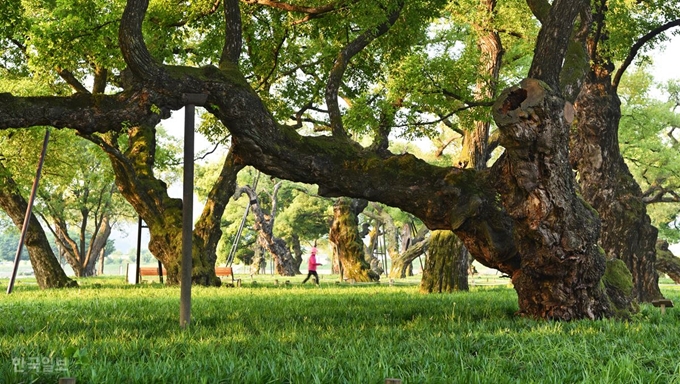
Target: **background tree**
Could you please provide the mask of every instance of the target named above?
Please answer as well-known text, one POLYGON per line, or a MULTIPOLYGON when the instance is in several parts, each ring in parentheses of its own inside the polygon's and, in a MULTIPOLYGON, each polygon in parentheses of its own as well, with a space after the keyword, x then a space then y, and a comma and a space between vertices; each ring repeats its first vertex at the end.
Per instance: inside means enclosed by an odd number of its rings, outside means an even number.
MULTIPOLYGON (((649 301, 661 297, 655 265, 655 249, 657 233, 647 214, 642 192, 629 170, 619 150, 618 133, 621 115, 620 102, 617 92, 621 77, 644 44, 650 40, 659 38, 661 31, 680 22, 672 21, 678 13, 678 2, 667 2, 655 10, 663 13, 653 18, 646 4, 613 2, 593 6, 591 20, 584 19, 577 37, 583 41, 584 54, 571 60, 570 66, 579 66, 587 68, 585 79, 575 104, 577 127, 572 143, 571 159, 579 174, 579 183, 584 199, 597 210, 602 221, 600 243, 608 257, 622 260, 632 274, 633 280, 632 297, 640 301, 649 301), (615 69, 615 60, 622 60, 624 64, 615 69), (631 46, 631 40, 636 42, 631 46)), ((540 20, 541 14, 535 13, 540 20)))
MULTIPOLYGON (((76 276, 91 276, 95 274, 96 264, 105 249, 113 227, 118 220, 130 221, 134 216, 128 204, 120 198, 114 183, 114 178, 107 159, 101 151, 90 143, 79 138, 59 136, 59 146, 81 154, 77 157, 69 156, 59 160, 58 172, 52 171, 46 178, 40 193, 40 203, 38 207, 47 226, 54 236, 76 276)), ((59 156, 71 153, 52 147, 59 156)))
POLYGON ((271 210, 268 214, 264 212, 261 206, 257 195, 253 189, 248 186, 238 187, 235 193, 235 197, 244 194, 250 199, 250 209, 254 217, 254 228, 258 233, 258 244, 269 251, 272 256, 276 269, 277 273, 283 276, 293 276, 297 273, 290 250, 288 246, 284 240, 274 235, 273 233, 277 207, 277 195, 282 183, 277 181, 269 197, 271 202, 271 210))

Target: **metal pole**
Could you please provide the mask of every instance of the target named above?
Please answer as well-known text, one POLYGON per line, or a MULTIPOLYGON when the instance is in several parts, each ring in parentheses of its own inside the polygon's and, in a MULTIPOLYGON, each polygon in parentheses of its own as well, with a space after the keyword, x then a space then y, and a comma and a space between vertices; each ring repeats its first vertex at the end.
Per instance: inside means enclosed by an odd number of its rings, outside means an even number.
POLYGON ((142 219, 140 215, 138 218, 138 228, 137 249, 136 256, 135 279, 135 285, 139 284, 140 271, 141 253, 141 247, 142 225, 142 219))
POLYGON ((183 212, 182 235, 181 283, 180 290, 180 327, 185 328, 190 324, 191 312, 192 257, 193 213, 194 168, 194 123, 195 105, 204 105, 207 99, 207 94, 183 94, 185 105, 184 150, 183 191, 183 212))
POLYGON ((46 154, 50 133, 49 129, 47 129, 44 138, 41 155, 39 161, 36 173, 36 176, 33 183, 23 224, 20 238, 15 258, 12 272, 7 290, 7 294, 11 293, 13 288, 20 260, 21 254, 32 212, 32 208, 38 186, 42 168, 46 154))
POLYGON ((190 324, 191 310, 192 255, 193 203, 194 156, 194 118, 195 106, 189 103, 185 108, 184 152, 183 189, 183 210, 182 243, 181 280, 180 303, 180 325, 183 329, 190 324))

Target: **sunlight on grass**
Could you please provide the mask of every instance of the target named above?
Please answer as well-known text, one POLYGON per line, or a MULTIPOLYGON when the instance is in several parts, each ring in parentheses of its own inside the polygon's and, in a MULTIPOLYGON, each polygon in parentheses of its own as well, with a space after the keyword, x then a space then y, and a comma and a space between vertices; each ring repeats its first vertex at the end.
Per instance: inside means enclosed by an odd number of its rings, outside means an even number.
MULTIPOLYGON (((56 382, 59 377, 71 375, 84 383, 157 382, 204 383, 382 383, 386 377, 400 377, 404 383, 607 382, 674 382, 680 369, 675 352, 680 338, 676 331, 680 315, 671 308, 663 317, 658 309, 644 304, 631 321, 612 320, 563 322, 534 321, 514 316, 517 307, 515 291, 504 287, 475 287, 472 292, 440 295, 421 295, 415 283, 393 285, 336 285, 333 280, 323 281, 320 287, 295 283, 274 285, 273 280, 258 277, 259 283, 238 288, 193 288, 192 325, 184 331, 178 327, 179 288, 146 283, 140 286, 125 285, 120 277, 80 279, 80 289, 43 291, 24 283, 12 294, 0 300, 0 383, 56 382), (38 357, 40 364, 28 365, 38 357)), ((671 299, 678 300, 680 293, 675 289, 663 290, 671 299)))

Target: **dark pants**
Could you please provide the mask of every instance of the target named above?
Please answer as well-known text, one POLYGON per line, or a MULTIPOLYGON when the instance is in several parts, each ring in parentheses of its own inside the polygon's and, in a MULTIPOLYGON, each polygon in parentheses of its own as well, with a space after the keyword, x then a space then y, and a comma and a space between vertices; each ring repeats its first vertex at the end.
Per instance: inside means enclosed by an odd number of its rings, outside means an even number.
POLYGON ((314 276, 316 280, 316 284, 318 285, 319 281, 319 277, 316 271, 309 271, 307 277, 303 280, 302 284, 306 283, 312 275, 313 276, 314 276))

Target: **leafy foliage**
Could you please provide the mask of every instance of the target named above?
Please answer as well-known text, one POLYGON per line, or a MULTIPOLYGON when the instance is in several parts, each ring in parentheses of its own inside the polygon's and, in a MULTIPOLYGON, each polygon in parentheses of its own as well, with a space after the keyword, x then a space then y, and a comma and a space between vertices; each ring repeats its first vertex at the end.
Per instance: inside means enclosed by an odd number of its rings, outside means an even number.
MULTIPOLYGON (((620 93, 623 101, 619 135, 622 153, 641 188, 650 197, 656 195, 660 188, 671 191, 677 191, 680 186, 680 165, 677 160, 680 148, 678 132, 680 125, 680 117, 677 110, 678 101, 677 96, 678 83, 674 80, 665 86, 668 101, 661 101, 650 93, 655 86, 653 78, 648 66, 642 66, 624 78, 620 88, 620 93)), ((680 211, 680 203, 673 196, 663 193, 662 197, 669 197, 673 203, 657 201, 647 207, 653 223, 660 231, 660 237, 673 242, 680 240, 680 232, 677 227, 676 219, 680 211)))

